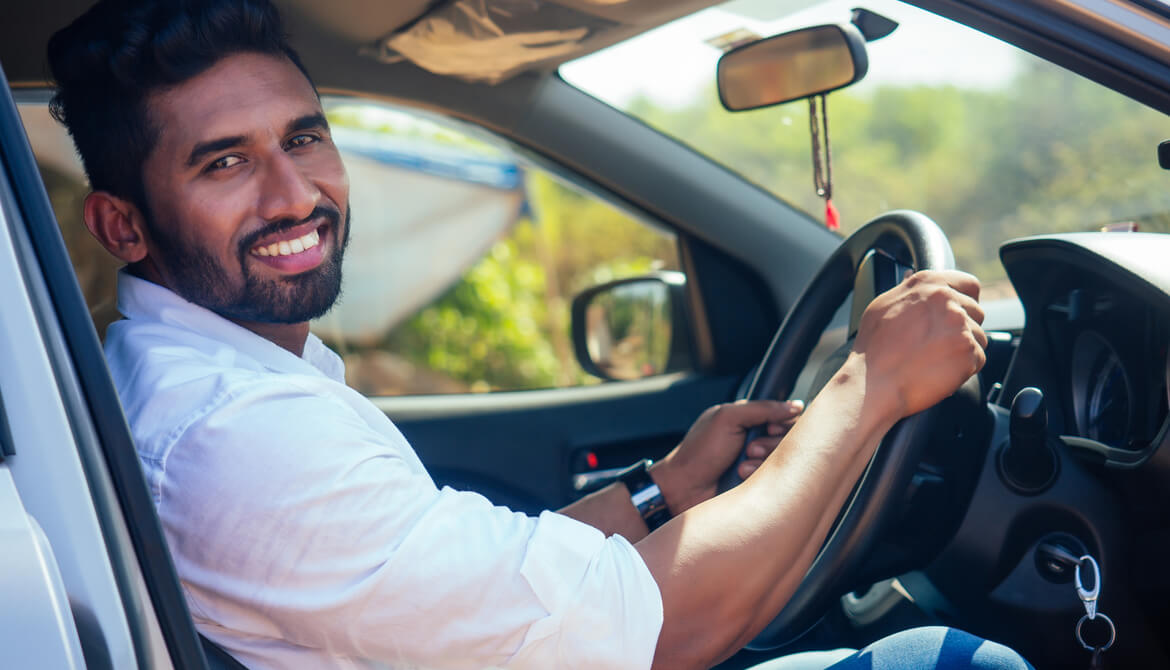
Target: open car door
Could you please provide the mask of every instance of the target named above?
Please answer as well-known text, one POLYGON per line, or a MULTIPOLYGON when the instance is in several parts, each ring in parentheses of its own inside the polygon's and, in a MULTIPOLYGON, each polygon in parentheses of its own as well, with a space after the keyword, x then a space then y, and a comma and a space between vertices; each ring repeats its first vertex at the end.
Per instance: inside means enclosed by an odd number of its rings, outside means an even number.
POLYGON ((0 450, 0 601, 0 643, 6 667, 92 668, 202 668, 206 667, 97 337, 76 280, 6 79, 0 72, 0 287, 0 450))

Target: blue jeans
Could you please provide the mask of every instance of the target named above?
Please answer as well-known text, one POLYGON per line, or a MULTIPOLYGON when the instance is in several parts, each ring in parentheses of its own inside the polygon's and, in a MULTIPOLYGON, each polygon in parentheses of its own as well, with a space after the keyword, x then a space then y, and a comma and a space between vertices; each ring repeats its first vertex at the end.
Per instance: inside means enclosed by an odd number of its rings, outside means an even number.
POLYGON ((958 630, 939 626, 918 628, 900 632, 877 641, 861 650, 844 649, 793 654, 755 666, 754 670, 1032 670, 1032 666, 1014 651, 1007 647, 958 630))

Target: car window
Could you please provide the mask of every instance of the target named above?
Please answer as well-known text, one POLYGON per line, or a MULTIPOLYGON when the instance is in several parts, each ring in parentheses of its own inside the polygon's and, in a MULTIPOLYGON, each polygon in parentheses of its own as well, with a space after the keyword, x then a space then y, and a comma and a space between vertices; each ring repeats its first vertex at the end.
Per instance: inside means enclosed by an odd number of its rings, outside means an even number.
POLYGON ((326 107, 336 138, 347 151, 356 230, 347 256, 342 303, 313 329, 345 357, 350 384, 368 394, 430 394, 565 387, 595 382, 577 363, 569 335, 569 307, 572 297, 583 289, 613 279, 679 267, 674 234, 642 220, 560 177, 502 140, 475 127, 420 112, 360 101, 334 100, 326 107))
MULTIPOLYGON (((834 182, 833 201, 841 216, 841 233, 847 234, 883 211, 914 208, 933 218, 949 235, 959 266, 1008 291, 997 250, 1003 240, 1040 233, 1096 230, 1109 226, 1160 232, 1170 231, 1170 190, 1155 158, 1157 144, 1170 133, 1167 116, 987 35, 906 4, 890 0, 867 0, 862 6, 900 23, 893 33, 867 45, 870 69, 862 82, 827 96, 834 182)), ((822 23, 849 21, 855 2, 799 0, 779 4, 737 0, 696 14, 560 68, 566 81, 677 138, 822 221, 826 207, 814 192, 807 100, 740 114, 724 111, 715 92, 714 73, 721 46, 751 35, 764 36, 822 23)))
MULTIPOLYGON (((428 113, 355 99, 326 97, 325 109, 349 174, 353 230, 343 269, 342 298, 332 311, 312 324, 312 330, 344 358, 348 384, 368 395, 437 394, 566 387, 599 382, 577 363, 569 332, 569 306, 575 293, 610 280, 679 267, 675 236, 572 183, 489 132, 428 113)), ((115 301, 116 262, 89 234, 80 218, 87 183, 68 136, 41 102, 25 102, 21 112, 76 271, 99 333, 118 316, 115 301)))

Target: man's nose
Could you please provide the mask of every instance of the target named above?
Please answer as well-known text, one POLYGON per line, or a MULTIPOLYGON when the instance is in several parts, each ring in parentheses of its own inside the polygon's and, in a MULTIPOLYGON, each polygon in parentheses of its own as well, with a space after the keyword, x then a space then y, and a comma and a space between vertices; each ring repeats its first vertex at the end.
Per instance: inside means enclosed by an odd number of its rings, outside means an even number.
POLYGON ((265 219, 270 221, 286 218, 301 220, 308 217, 320 200, 321 192, 293 158, 282 151, 272 159, 267 167, 259 203, 259 215, 265 219))

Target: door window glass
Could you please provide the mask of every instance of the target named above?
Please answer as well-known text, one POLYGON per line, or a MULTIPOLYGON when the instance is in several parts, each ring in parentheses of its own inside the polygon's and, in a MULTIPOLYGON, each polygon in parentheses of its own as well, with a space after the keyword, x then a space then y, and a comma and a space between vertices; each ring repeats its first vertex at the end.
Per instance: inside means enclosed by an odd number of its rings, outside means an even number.
POLYGON ((569 334, 569 304, 576 292, 610 279, 679 267, 674 237, 551 173, 495 137, 471 127, 416 112, 363 102, 335 101, 327 110, 336 140, 346 149, 355 229, 346 262, 342 303, 314 325, 314 330, 344 356, 350 384, 371 395, 452 393, 575 386, 595 381, 577 364, 569 334))

